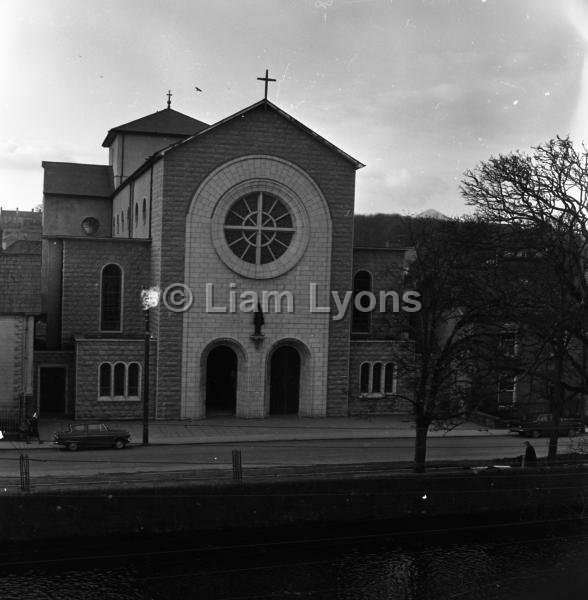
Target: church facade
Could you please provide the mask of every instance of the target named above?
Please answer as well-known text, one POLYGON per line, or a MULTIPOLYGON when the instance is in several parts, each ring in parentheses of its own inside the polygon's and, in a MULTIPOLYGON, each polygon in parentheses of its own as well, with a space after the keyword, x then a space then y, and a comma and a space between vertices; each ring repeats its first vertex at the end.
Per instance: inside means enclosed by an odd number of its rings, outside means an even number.
POLYGON ((309 417, 379 414, 407 410, 411 386, 396 366, 394 356, 413 351, 403 325, 405 316, 398 311, 353 309, 353 299, 359 292, 402 291, 405 251, 353 246, 356 171, 363 165, 267 100, 263 100, 211 126, 168 108, 110 130, 102 144, 109 149, 109 165, 44 162, 44 197, 42 255, 42 336, 38 335, 35 356, 35 391, 30 401, 43 415, 64 414, 77 419, 113 419, 140 418, 144 407, 146 311, 141 304, 142 290, 155 289, 160 302, 149 310, 149 416, 160 419, 199 419, 221 414, 254 419, 283 413, 309 417), (345 295, 351 300, 347 311, 340 308, 345 295))

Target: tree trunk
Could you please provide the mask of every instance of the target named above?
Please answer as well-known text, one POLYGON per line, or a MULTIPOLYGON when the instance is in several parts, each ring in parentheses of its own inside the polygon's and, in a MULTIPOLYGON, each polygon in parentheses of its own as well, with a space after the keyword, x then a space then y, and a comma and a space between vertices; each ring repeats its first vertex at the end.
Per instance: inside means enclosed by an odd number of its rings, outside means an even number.
POLYGON ((548 460, 551 461, 556 459, 558 447, 559 429, 560 422, 561 418, 562 409, 561 405, 555 407, 555 410, 552 411, 552 417, 553 429, 550 435, 548 450, 548 460))
POLYGON ((414 459, 414 472, 419 473, 423 473, 425 470, 426 455, 427 447, 427 437, 429 424, 427 420, 422 417, 417 417, 416 422, 415 450, 414 459))
POLYGON ((564 350, 560 345, 556 354, 556 364, 554 384, 554 395, 552 407, 552 419, 553 429, 550 435, 548 450, 548 460, 552 461, 556 459, 558 446, 559 428, 561 418, 563 411, 564 397, 564 391, 562 383, 563 375, 563 354, 564 350))

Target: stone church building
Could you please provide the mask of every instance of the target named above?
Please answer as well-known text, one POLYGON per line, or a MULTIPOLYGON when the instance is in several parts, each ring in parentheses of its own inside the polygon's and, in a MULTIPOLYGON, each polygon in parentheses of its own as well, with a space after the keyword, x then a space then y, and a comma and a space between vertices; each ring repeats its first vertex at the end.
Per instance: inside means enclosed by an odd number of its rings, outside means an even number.
POLYGON ((161 302, 149 310, 150 351, 149 380, 151 418, 198 419, 221 414, 245 418, 260 418, 282 413, 313 417, 384 413, 405 410, 409 387, 393 358, 396 353, 413 351, 403 329, 403 315, 353 309, 339 315, 333 293, 344 299, 346 292, 401 290, 405 253, 402 249, 353 247, 356 172, 364 165, 265 99, 209 126, 169 107, 110 130, 101 144, 109 150, 108 166, 44 161, 44 189, 41 284, 42 307, 37 326, 32 405, 44 415, 64 414, 77 419, 141 418, 145 365, 145 312, 141 304, 141 290, 154 287, 161 291, 161 302), (248 310, 240 309, 241 298, 261 297, 271 291, 267 304, 249 301, 248 310))

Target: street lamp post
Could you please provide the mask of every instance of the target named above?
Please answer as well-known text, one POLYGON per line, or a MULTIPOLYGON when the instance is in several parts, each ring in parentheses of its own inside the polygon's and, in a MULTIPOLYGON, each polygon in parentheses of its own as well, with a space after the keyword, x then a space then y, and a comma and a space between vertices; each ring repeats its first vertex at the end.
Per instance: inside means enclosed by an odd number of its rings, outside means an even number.
POLYGON ((150 326, 150 308, 157 307, 159 300, 159 288, 154 287, 146 289, 143 289, 141 293, 141 300, 144 313, 144 357, 143 380, 143 437, 142 441, 143 445, 149 445, 149 387, 150 371, 149 367, 150 363, 150 341, 151 337, 150 326))

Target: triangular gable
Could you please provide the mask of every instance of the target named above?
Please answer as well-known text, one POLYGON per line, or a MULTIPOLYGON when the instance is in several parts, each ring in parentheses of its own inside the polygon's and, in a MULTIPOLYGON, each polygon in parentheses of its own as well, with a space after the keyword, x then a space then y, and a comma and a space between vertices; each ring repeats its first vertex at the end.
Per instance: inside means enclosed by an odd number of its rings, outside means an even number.
POLYGON ((221 126, 254 110, 263 105, 279 114, 283 118, 289 121, 307 134, 313 137, 318 141, 354 165, 356 169, 366 166, 349 155, 284 111, 268 100, 263 99, 254 104, 212 125, 207 128, 192 135, 187 138, 169 146, 158 153, 154 156, 163 156, 176 148, 193 140, 208 134, 221 126))

